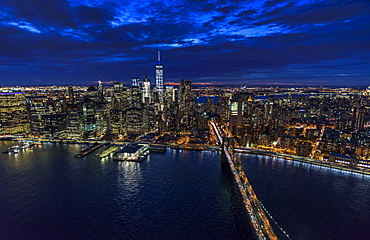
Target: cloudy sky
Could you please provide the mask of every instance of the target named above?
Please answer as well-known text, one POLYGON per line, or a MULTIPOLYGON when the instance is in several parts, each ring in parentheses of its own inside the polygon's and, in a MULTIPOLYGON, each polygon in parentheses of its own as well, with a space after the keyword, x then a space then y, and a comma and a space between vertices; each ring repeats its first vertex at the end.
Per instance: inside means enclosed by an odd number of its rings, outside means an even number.
POLYGON ((120 81, 129 84, 132 77, 143 77, 146 72, 154 83, 157 51, 161 51, 161 58, 164 69, 164 82, 177 82, 181 79, 191 80, 195 83, 204 83, 234 85, 246 84, 251 85, 340 85, 345 86, 370 85, 370 0, 307 0, 291 1, 287 0, 255 1, 224 0, 220 1, 186 0, 46 0, 0 0, 0 85, 68 85, 91 84, 100 79, 104 82, 120 81))

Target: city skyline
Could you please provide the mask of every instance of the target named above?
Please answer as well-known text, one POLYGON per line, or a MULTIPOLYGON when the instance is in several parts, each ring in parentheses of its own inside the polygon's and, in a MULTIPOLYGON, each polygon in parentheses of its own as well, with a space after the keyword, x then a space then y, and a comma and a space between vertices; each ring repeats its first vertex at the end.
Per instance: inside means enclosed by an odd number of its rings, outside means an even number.
POLYGON ((27 2, 23 0, 0 3, 0 30, 1 34, 0 63, 0 85, 87 85, 101 80, 105 83, 122 82, 130 86, 132 77, 143 78, 146 73, 153 83, 156 79, 157 52, 161 51, 161 62, 164 66, 163 81, 165 85, 172 82, 178 83, 180 79, 192 80, 193 84, 232 85, 272 85, 287 86, 291 85, 312 86, 367 86, 370 82, 370 57, 369 38, 370 3, 366 1, 296 1, 292 2, 280 1, 209 1, 205 2, 193 1, 136 1, 131 3, 124 1, 71 1, 60 0, 27 2))

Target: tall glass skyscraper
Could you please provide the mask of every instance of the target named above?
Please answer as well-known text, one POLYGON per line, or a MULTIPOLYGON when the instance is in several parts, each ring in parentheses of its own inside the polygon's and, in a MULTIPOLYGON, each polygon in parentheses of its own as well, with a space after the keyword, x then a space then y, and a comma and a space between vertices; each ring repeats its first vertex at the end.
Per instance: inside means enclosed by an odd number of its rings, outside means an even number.
POLYGON ((156 67, 156 89, 157 89, 159 93, 163 93, 163 67, 160 60, 160 51, 158 51, 158 61, 156 67))
POLYGON ((148 106, 151 101, 150 93, 151 87, 150 78, 149 80, 147 75, 146 73, 144 78, 142 87, 143 91, 143 103, 148 106))

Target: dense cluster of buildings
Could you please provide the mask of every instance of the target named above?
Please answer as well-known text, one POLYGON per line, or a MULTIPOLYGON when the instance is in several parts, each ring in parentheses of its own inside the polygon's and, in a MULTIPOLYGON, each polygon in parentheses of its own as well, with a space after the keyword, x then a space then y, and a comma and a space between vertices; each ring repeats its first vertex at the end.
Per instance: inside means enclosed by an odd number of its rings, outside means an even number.
POLYGON ((156 80, 154 86, 146 74, 143 78, 133 77, 130 87, 117 82, 112 86, 104 86, 100 83, 86 87, 77 86, 59 87, 35 87, 3 88, 0 94, 0 135, 22 135, 26 136, 67 139, 130 139, 152 133, 161 134, 177 134, 185 139, 190 139, 194 136, 211 145, 214 138, 209 134, 208 119, 217 119, 239 147, 256 147, 306 157, 335 161, 340 158, 359 159, 370 159, 369 98, 370 89, 363 90, 318 88, 292 88, 202 87, 194 88, 191 81, 181 79, 178 87, 170 86, 164 87, 162 66, 159 55, 156 67, 156 80))
POLYGON ((216 109, 210 109, 209 103, 197 104, 192 87, 192 82, 187 80, 181 80, 178 89, 171 86, 164 87, 163 80, 163 68, 158 52, 158 62, 155 67, 155 84, 153 84, 146 74, 143 78, 134 77, 128 87, 117 81, 113 86, 103 86, 100 80, 97 85, 91 85, 87 87, 72 86, 64 87, 43 87, 3 88, 0 97, 0 135, 21 135, 38 137, 72 139, 121 139, 126 138, 133 139, 133 136, 156 132, 161 134, 165 132, 188 133, 204 136, 204 130, 208 129, 207 120, 208 115, 203 113, 209 111, 216 112, 216 109))
MULTIPOLYGON (((143 79, 133 78, 133 86, 124 86, 118 82, 114 83, 113 87, 103 87, 100 81, 97 86, 93 85, 86 87, 71 86, 67 87, 48 87, 26 88, 15 91, 10 89, 2 91, 0 95, 0 127, 1 135, 24 135, 54 138, 85 139, 98 139, 109 136, 114 139, 120 139, 132 135, 155 132, 161 133, 168 132, 198 134, 208 131, 208 117, 219 115, 221 108, 219 103, 215 103, 213 97, 205 97, 193 91, 191 81, 181 79, 178 89, 171 86, 160 89, 151 87, 150 81, 146 75, 143 79)), ((222 107, 222 111, 226 114, 228 106, 226 100, 222 107)))
POLYGON ((331 89, 319 88, 285 89, 271 88, 270 93, 266 91, 262 94, 241 91, 233 96, 230 101, 230 113, 229 130, 236 139, 240 146, 265 148, 284 153, 323 160, 329 158, 334 161, 333 156, 366 159, 370 159, 369 105, 369 90, 359 91, 348 89, 331 89))

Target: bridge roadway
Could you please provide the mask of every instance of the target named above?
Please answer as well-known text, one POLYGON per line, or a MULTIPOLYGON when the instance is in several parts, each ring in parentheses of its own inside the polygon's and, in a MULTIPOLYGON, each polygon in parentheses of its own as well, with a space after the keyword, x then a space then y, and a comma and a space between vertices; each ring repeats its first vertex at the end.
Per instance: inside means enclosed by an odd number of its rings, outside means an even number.
MULTIPOLYGON (((257 239, 278 239, 270 222, 271 216, 268 216, 264 210, 254 191, 245 174, 241 164, 240 160, 231 154, 229 149, 231 145, 223 144, 222 146, 222 150, 226 157, 238 188, 241 195, 252 226, 257 239)), ((217 140, 221 143, 223 143, 223 136, 222 132, 214 121, 210 121, 211 129, 217 137, 217 140)), ((289 239, 289 237, 285 234, 279 234, 279 239, 289 239)))

